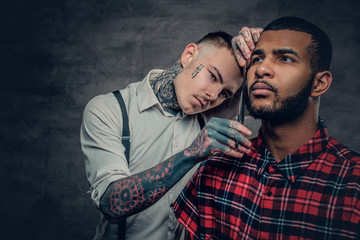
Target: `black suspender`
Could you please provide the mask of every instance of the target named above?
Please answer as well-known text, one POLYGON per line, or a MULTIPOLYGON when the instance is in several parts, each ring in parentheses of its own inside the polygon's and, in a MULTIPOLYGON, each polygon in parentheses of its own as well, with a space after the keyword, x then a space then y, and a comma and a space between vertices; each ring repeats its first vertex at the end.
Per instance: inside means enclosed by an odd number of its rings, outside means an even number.
MULTIPOLYGON (((122 143, 125 148, 125 155, 129 166, 130 143, 131 137, 130 138, 129 122, 125 104, 122 96, 120 92, 121 91, 114 91, 113 93, 115 96, 120 106, 121 112, 122 112, 123 124, 122 139, 122 143)), ((118 224, 118 240, 125 240, 126 238, 126 219, 122 219, 118 224)), ((201 129, 204 127, 205 123, 203 118, 200 113, 199 115, 198 113, 197 118, 201 129)))
MULTIPOLYGON (((125 155, 129 166, 129 162, 130 142, 130 135, 129 126, 128 115, 127 113, 125 104, 121 94, 120 91, 114 91, 113 93, 117 99, 119 103, 122 114, 123 121, 122 142, 122 143, 125 148, 125 155)), ((117 239, 120 240, 125 240, 126 238, 126 218, 121 220, 118 224, 118 234, 117 239)))
POLYGON ((128 115, 127 113, 125 104, 121 94, 120 91, 114 91, 113 93, 117 99, 119 103, 122 114, 123 122, 122 141, 123 146, 124 144, 125 150, 125 155, 128 163, 129 165, 129 161, 130 143, 130 135, 129 126, 128 115))

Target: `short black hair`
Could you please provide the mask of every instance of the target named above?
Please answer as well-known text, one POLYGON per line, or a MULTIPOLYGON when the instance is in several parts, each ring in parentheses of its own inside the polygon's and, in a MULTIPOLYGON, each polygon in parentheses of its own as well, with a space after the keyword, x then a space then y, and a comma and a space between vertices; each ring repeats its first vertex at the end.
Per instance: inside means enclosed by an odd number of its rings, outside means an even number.
POLYGON ((307 33, 311 35, 311 42, 307 49, 306 49, 309 54, 311 58, 310 63, 312 72, 315 73, 322 71, 329 70, 331 62, 332 56, 332 44, 330 39, 326 33, 316 25, 305 20, 297 17, 282 17, 275 20, 270 23, 264 28, 263 32, 271 30, 275 31, 280 30, 288 30, 302 32, 307 33))
POLYGON ((215 32, 211 32, 202 37, 201 39, 196 42, 196 44, 205 43, 209 43, 218 47, 224 47, 228 49, 232 49, 232 45, 231 41, 233 37, 229 34, 223 31, 217 31, 215 32))

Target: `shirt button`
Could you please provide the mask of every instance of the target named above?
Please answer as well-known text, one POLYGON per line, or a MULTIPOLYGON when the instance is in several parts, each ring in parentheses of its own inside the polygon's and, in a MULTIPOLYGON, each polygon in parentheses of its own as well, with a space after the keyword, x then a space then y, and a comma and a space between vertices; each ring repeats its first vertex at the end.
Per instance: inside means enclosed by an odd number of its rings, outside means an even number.
POLYGON ((271 197, 272 196, 272 192, 270 191, 268 191, 267 194, 268 197, 271 197))

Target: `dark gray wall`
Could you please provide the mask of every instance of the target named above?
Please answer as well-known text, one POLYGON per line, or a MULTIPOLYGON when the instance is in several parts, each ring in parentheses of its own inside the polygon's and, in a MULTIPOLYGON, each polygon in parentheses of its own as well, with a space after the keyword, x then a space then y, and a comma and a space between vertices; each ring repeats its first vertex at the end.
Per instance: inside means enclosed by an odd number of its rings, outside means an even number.
POLYGON ((196 1, 184 0, 180 1, 88 0, 31 0, 8 0, 0 4, 1 75, 1 137, 0 144, 1 156, 0 179, 0 233, 1 239, 90 239, 93 234, 98 215, 86 192, 88 187, 79 142, 79 131, 82 111, 86 103, 96 95, 124 87, 128 83, 140 80, 150 69, 167 67, 177 59, 187 43, 195 41, 207 32, 222 29, 235 35, 242 26, 263 26, 278 16, 291 15, 303 17, 325 29, 333 40, 334 56, 332 67, 334 79, 331 89, 322 99, 321 115, 326 121, 332 135, 350 147, 360 151, 360 124, 359 102, 360 79, 358 61, 360 55, 359 8, 356 0, 350 1, 278 0, 196 1))

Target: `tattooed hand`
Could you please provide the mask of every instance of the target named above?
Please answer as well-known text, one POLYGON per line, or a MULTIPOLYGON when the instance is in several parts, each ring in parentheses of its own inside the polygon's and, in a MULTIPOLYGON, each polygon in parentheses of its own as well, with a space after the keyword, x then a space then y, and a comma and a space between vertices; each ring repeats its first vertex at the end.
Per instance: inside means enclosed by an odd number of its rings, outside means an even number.
POLYGON ((243 27, 239 32, 237 36, 232 39, 232 45, 234 53, 238 62, 241 67, 248 66, 249 66, 251 53, 255 48, 255 44, 258 42, 261 32, 262 34, 263 29, 261 28, 253 28, 243 27))
POLYGON ((225 153, 230 156, 241 158, 245 153, 249 153, 250 149, 251 143, 245 136, 251 136, 251 131, 247 128, 238 122, 225 119, 217 118, 211 118, 210 120, 189 147, 185 149, 184 154, 188 156, 196 157, 199 162, 205 160, 213 154, 214 152, 219 151, 225 153))

